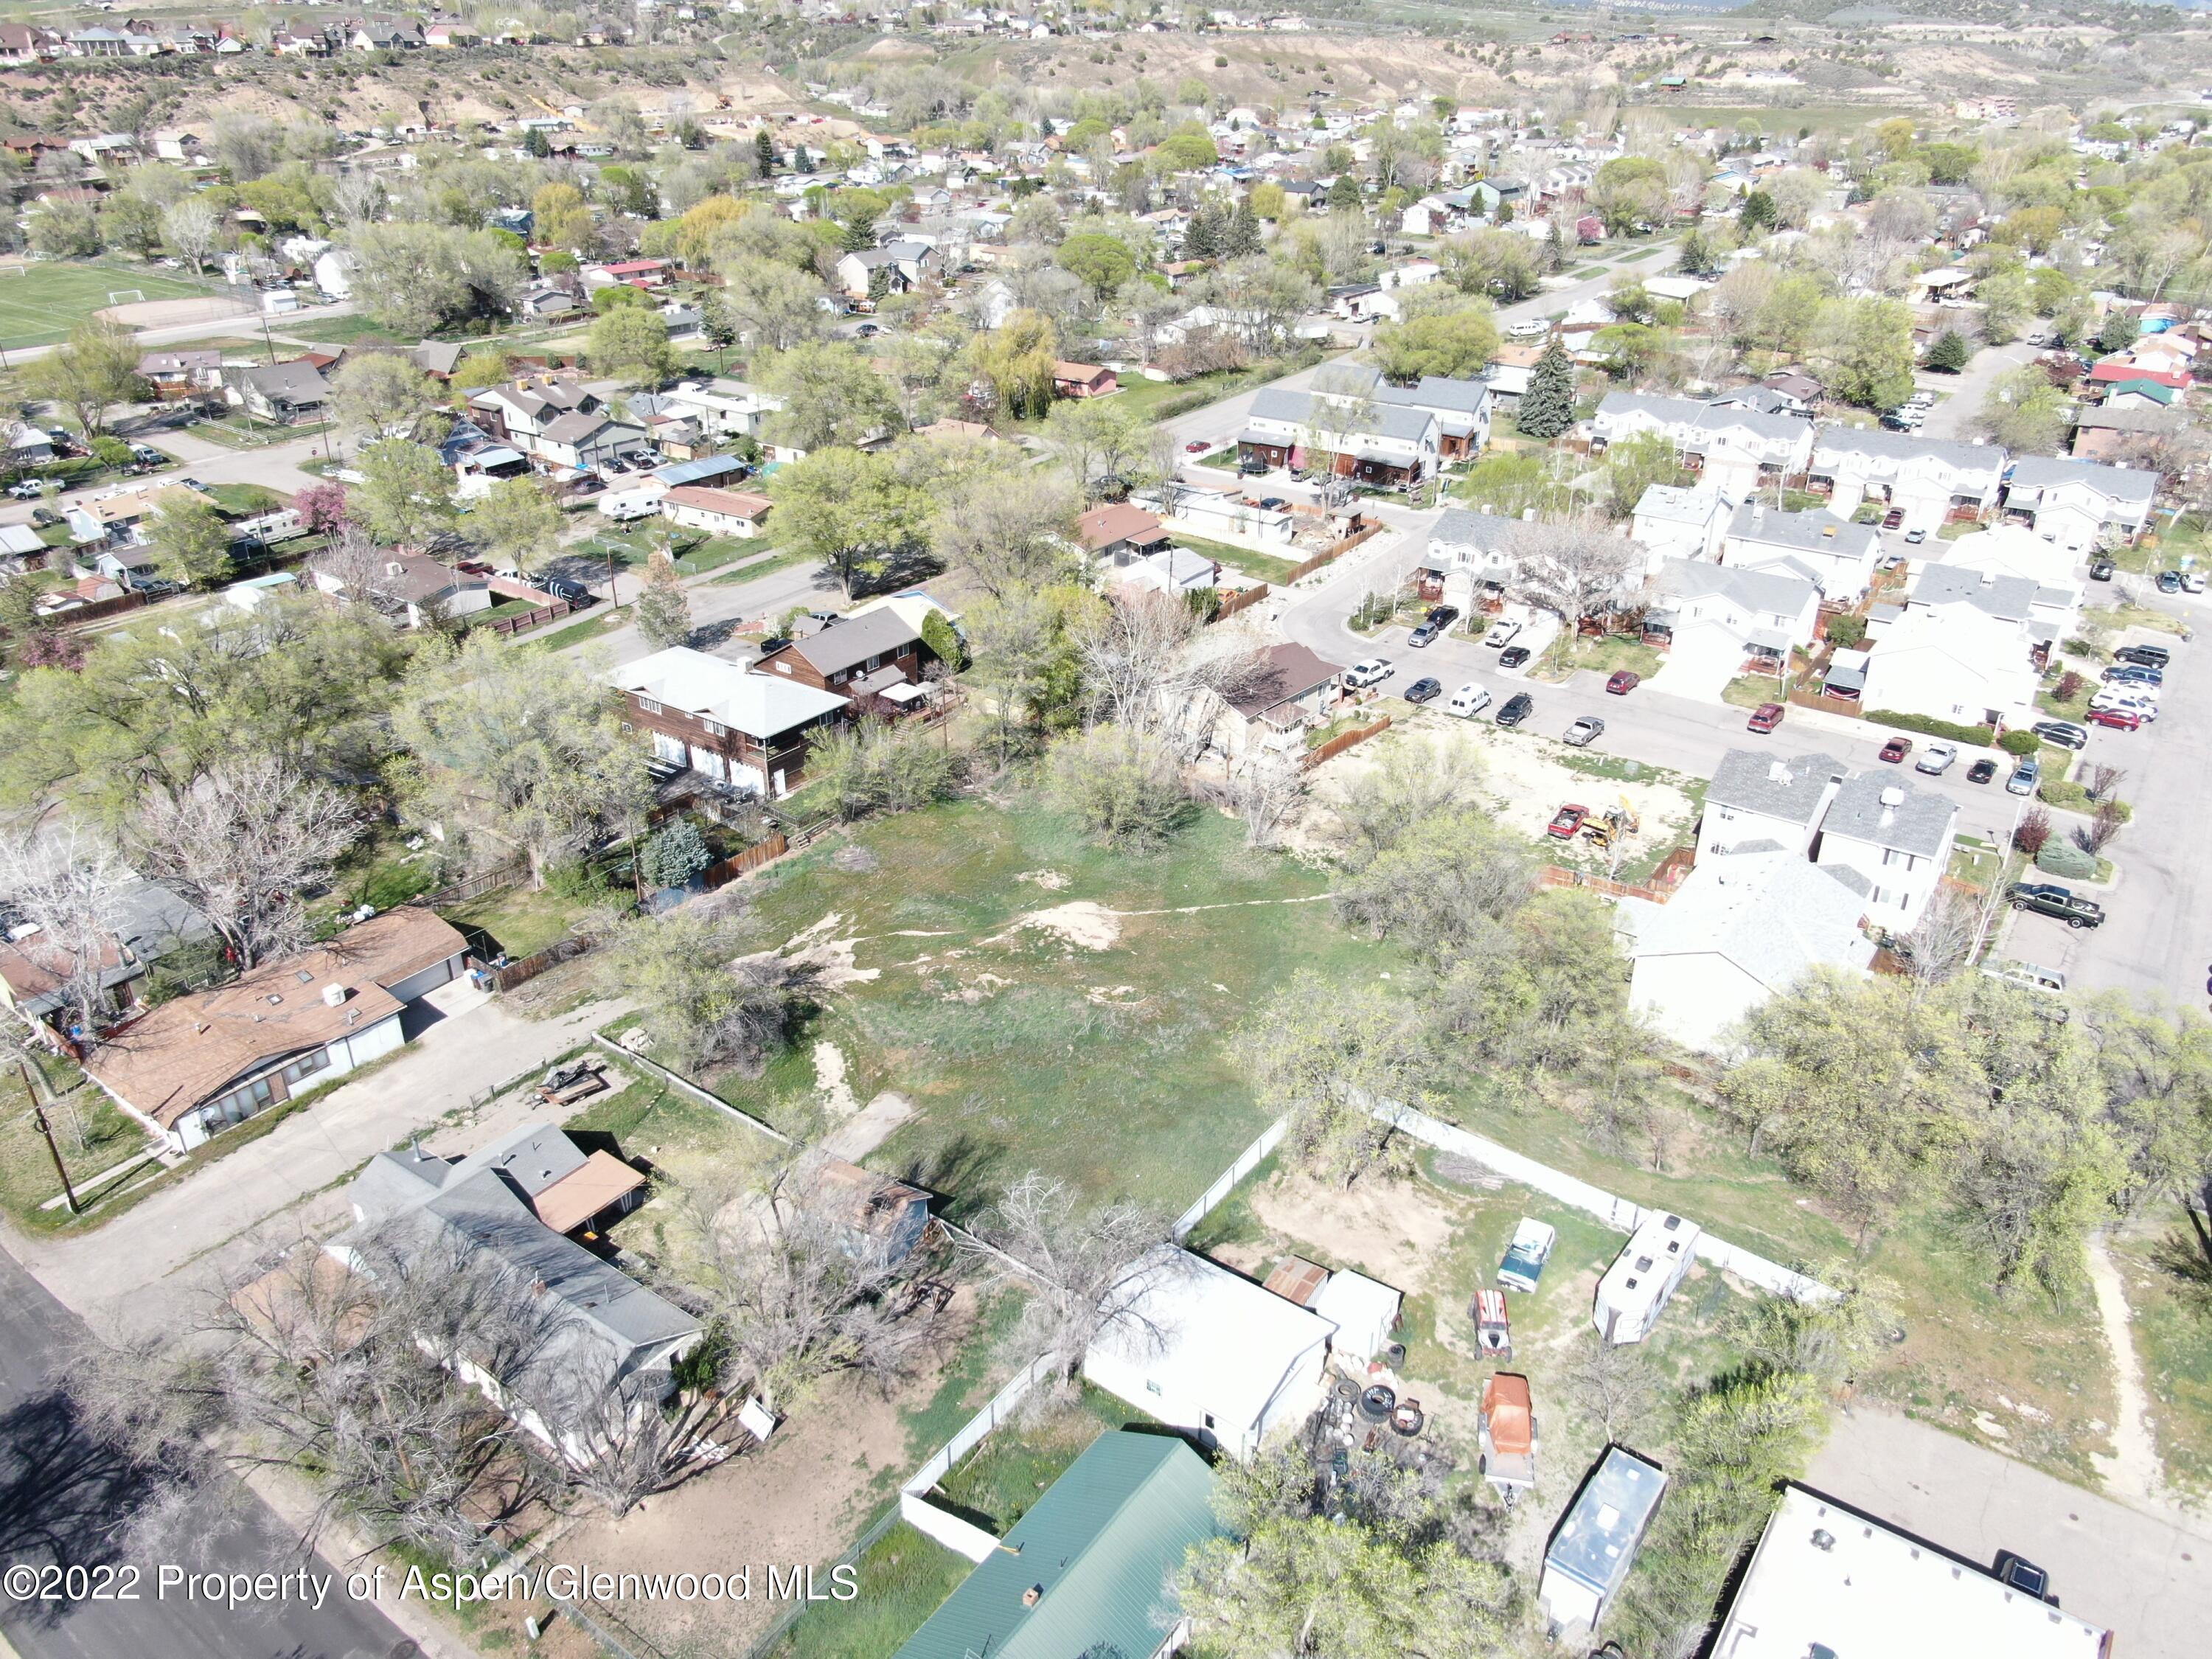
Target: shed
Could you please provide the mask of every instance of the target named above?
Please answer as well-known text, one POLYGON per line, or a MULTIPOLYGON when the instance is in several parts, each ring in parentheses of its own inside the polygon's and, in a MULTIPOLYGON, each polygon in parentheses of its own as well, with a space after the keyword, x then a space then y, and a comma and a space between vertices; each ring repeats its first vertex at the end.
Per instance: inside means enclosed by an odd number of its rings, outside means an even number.
POLYGON ((1338 1326, 1332 1344, 1333 1352, 1362 1360, 1375 1359, 1390 1347, 1403 1299, 1400 1291, 1348 1269, 1334 1273, 1308 1305, 1314 1313, 1338 1326))
POLYGON ((1594 1632, 1626 1577, 1668 1479, 1657 1466, 1618 1445, 1609 1447, 1563 1518, 1546 1553, 1539 1585, 1539 1602, 1553 1640, 1575 1627, 1594 1632))

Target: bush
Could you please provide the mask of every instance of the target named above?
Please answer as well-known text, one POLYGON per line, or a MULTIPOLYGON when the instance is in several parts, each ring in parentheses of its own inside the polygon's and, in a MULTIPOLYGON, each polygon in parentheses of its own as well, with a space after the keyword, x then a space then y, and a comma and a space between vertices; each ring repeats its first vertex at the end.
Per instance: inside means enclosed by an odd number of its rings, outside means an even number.
MULTIPOLYGON (((2039 788, 2038 797, 2051 806, 2085 814, 2098 811, 2099 805, 2083 784, 2069 780, 2055 780, 2044 782, 2039 788)), ((2106 804, 2114 809, 2118 822, 2124 823, 2132 820, 2132 808, 2128 803, 2114 800, 2106 804)))
POLYGON ((2037 752, 2041 744, 2040 738, 2031 730, 2008 731, 1999 741, 1999 745, 2006 753, 2017 757, 2025 757, 2037 752))
POLYGON ((1996 740, 1994 728, 1982 726, 1966 726, 1904 712, 1876 710, 1869 712, 1865 717, 1869 721, 1957 743, 1988 747, 1996 740))
POLYGON ((1831 646, 1838 649, 1856 649, 1864 641, 1867 629, 1864 618, 1855 615, 1838 615, 1829 619, 1825 629, 1825 636, 1831 646))
POLYGON ((2087 684, 2085 678, 2078 672, 2069 670, 2062 674, 2054 690, 2054 698, 2062 702, 2069 702, 2077 698, 2087 684))
POLYGON ((678 819, 653 836, 643 848, 642 863, 644 878, 657 889, 679 888, 709 866, 714 858, 699 828, 687 819, 678 819))
POLYGON ((2063 838, 2054 837, 2045 842, 2035 856, 2036 868, 2048 874, 2078 879, 2092 878, 2097 874, 2098 862, 2095 855, 2063 838))
POLYGON ((831 735, 815 745, 809 760, 809 772, 835 802, 838 816, 848 821, 875 812, 902 813, 950 797, 957 785, 961 762, 934 732, 917 725, 880 725, 872 723, 831 735))

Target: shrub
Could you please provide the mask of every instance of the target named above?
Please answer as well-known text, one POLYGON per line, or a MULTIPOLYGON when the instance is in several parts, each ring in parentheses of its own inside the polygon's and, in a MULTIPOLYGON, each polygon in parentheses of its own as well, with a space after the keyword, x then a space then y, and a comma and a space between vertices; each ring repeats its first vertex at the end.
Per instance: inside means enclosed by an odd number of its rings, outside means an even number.
POLYGON ((1866 635, 1866 623, 1863 617, 1849 614, 1837 616, 1829 619, 1825 629, 1826 638, 1832 646, 1838 649, 1855 649, 1863 642, 1866 635))
POLYGON ((2063 838, 2053 837, 2045 842, 2034 856, 2038 869, 2051 875, 2081 879, 2094 878, 2097 872, 2097 860, 2095 855, 2063 838))
POLYGON ((2022 812, 2014 830, 2013 844, 2015 850, 2030 858, 2036 857, 2051 837, 2053 826, 2048 812, 2039 806, 2031 805, 2022 812))
POLYGON ((2008 732, 1999 741, 1999 745, 2006 753, 2017 757, 2024 757, 2038 752, 2042 740, 2031 730, 2016 730, 2008 732))
POLYGON ((2055 688, 2054 696, 2061 702, 2071 702, 2078 696, 2087 682, 2082 675, 2072 670, 2069 670, 2063 673, 2055 688))
POLYGON ((712 854, 699 828, 687 819, 678 819, 653 836, 643 848, 643 876, 657 889, 680 888, 713 863, 712 854))
POLYGON ((1962 725, 1909 713, 1881 710, 1869 711, 1864 718, 1872 722, 1959 743, 1986 747, 1996 741, 1996 732, 1990 726, 1962 725))
MULTIPOLYGON (((2055 780, 2044 782, 2039 788, 2039 798, 2053 807, 2087 814, 2100 810, 2100 805, 2082 783, 2069 780, 2055 780)), ((2126 802, 2113 800, 2102 804, 2117 809, 2115 815, 2118 823, 2124 823, 2131 820, 2133 808, 2126 802)))

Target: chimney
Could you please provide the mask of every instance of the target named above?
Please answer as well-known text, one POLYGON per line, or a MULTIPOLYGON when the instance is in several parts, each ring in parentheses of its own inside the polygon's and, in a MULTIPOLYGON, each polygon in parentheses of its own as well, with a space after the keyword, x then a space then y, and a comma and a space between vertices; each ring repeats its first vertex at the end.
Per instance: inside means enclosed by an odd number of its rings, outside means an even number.
POLYGON ((1766 510, 1764 502, 1754 502, 1753 508, 1753 518, 1754 524, 1763 524, 1766 510))
POLYGON ((1043 1589, 1041 1584, 1034 1583, 1022 1592, 1021 1601, 1025 1608, 1036 1607, 1042 1598, 1043 1589))
POLYGON ((1823 527, 1822 533, 1823 538, 1833 538, 1837 533, 1836 526, 1831 526, 1823 527))

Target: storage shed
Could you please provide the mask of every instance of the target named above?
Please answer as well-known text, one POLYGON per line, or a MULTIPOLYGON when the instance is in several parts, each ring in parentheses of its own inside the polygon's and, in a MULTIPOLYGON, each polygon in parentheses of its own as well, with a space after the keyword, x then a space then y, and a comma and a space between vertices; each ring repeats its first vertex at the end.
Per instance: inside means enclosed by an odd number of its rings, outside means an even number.
POLYGON ((1351 1270, 1340 1270, 1331 1274, 1323 1286, 1307 1305, 1316 1314, 1338 1327, 1331 1345, 1334 1352, 1363 1362, 1376 1359, 1391 1346, 1403 1298, 1400 1291, 1351 1270))

